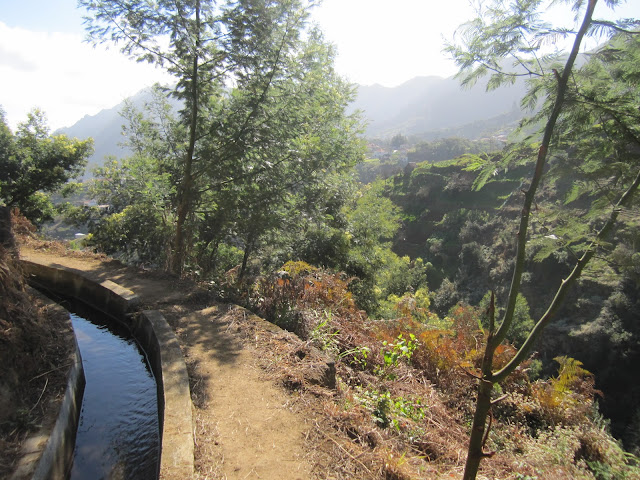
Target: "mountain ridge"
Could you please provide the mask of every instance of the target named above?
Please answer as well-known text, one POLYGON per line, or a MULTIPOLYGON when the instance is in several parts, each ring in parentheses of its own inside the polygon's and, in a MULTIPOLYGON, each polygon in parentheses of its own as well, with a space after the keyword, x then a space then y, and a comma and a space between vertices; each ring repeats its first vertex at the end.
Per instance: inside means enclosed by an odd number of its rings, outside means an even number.
POLYGON ((520 112, 518 105, 526 90, 525 80, 518 80, 515 85, 486 92, 486 81, 480 82, 468 89, 463 89, 454 77, 447 78, 429 76, 414 78, 394 88, 385 87, 378 85, 358 87, 358 95, 351 108, 363 111, 370 122, 367 128, 367 136, 388 138, 398 133, 413 135, 434 131, 453 128, 515 112, 520 112))
MULTIPOLYGON (((426 139, 433 139, 445 136, 459 136, 473 139, 486 136, 488 131, 495 131, 508 124, 512 124, 523 116, 518 106, 526 87, 525 80, 520 80, 512 87, 505 87, 486 93, 486 82, 479 82, 471 88, 463 90, 454 77, 420 76, 411 79, 396 87, 387 87, 377 84, 369 86, 357 85, 357 98, 349 107, 348 112, 361 111, 367 123, 365 135, 369 138, 389 138, 398 133, 426 139)), ((146 88, 119 104, 93 115, 86 115, 72 126, 59 129, 54 133, 80 138, 94 137, 95 152, 88 162, 87 171, 102 164, 107 156, 121 157, 131 153, 123 144, 122 128, 125 122, 120 113, 126 102, 131 102, 136 108, 142 108, 151 97, 150 88, 146 88)))

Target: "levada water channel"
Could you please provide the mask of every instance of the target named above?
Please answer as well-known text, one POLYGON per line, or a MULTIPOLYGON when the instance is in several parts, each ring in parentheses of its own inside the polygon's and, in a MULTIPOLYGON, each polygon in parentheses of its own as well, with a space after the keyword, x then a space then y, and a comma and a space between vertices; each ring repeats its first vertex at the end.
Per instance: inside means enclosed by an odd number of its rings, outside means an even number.
POLYGON ((71 312, 71 319, 81 354, 86 381, 77 435, 72 468, 69 476, 70 480, 85 480, 157 479, 158 473, 160 440, 158 414, 156 382, 144 354, 126 327, 113 319, 78 302, 62 303, 71 312))

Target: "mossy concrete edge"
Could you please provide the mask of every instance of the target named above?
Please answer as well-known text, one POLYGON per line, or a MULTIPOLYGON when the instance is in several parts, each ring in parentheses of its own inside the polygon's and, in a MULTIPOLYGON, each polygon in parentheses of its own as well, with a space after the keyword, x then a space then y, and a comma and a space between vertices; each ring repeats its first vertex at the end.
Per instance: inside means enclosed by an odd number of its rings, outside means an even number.
POLYGON ((109 280, 98 283, 83 275, 81 271, 57 265, 53 266, 22 259, 22 267, 30 282, 41 285, 58 293, 79 299, 104 312, 117 317, 129 325, 135 338, 147 355, 157 383, 159 419, 161 430, 161 444, 159 474, 159 479, 190 478, 194 471, 194 447, 191 402, 187 369, 176 336, 160 312, 147 310, 135 315, 130 315, 139 304, 139 299, 135 293, 109 280))
POLYGON ((74 448, 85 384, 85 379, 81 356, 78 348, 77 341, 74 340, 75 350, 73 364, 69 373, 67 387, 61 408, 53 430, 34 472, 31 480, 66 479, 72 464, 74 448))
POLYGON ((109 280, 98 282, 89 278, 80 270, 73 269, 60 265, 49 265, 30 260, 21 259, 21 265, 29 283, 37 285, 39 284, 48 289, 65 296, 78 299, 95 308, 119 319, 123 319, 126 314, 134 310, 139 303, 139 299, 135 293, 109 280))

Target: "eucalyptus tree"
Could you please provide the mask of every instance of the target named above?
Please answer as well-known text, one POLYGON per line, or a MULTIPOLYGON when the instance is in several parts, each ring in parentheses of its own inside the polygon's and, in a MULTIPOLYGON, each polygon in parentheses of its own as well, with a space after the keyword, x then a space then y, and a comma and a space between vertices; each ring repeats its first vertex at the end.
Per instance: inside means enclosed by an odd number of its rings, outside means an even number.
MULTIPOLYGON (((479 188, 502 169, 517 163, 532 164, 533 170, 522 191, 524 198, 515 242, 516 250, 514 270, 504 314, 499 325, 495 325, 493 298, 488 311, 489 331, 480 373, 477 400, 464 476, 466 480, 475 479, 482 458, 492 455, 483 450, 488 434, 486 420, 492 404, 491 396, 495 383, 501 382, 527 358, 534 343, 558 311, 569 290, 601 249, 614 228, 622 211, 631 208, 640 183, 640 69, 638 61, 639 20, 627 19, 616 22, 599 20, 594 16, 598 0, 545 1, 541 0, 521 0, 509 3, 498 0, 479 5, 476 18, 461 27, 459 41, 446 47, 460 67, 458 75, 464 84, 471 84, 484 75, 489 75, 488 88, 495 88, 523 76, 528 77, 529 92, 523 100, 523 106, 534 107, 542 99, 542 107, 528 124, 529 128, 542 125, 525 142, 537 142, 537 157, 531 158, 524 153, 529 145, 517 144, 498 164, 478 158, 478 166, 481 170, 475 186, 479 188), (532 239, 529 227, 537 191, 544 177, 549 179, 560 178, 574 183, 565 202, 570 203, 581 196, 591 202, 589 213, 573 223, 572 230, 578 233, 564 239, 554 235, 549 239, 557 241, 549 248, 570 247, 576 258, 572 270, 556 289, 552 300, 511 361, 499 370, 493 372, 493 355, 511 328, 525 265, 527 247, 532 239), (576 28, 550 26, 544 19, 544 11, 560 3, 570 4, 576 16, 576 28), (576 62, 584 41, 589 36, 610 40, 588 56, 588 61, 580 68, 576 62), (573 39, 569 52, 549 51, 548 46, 565 39, 573 39)), ((614 0, 605 0, 604 5, 613 8, 621 2, 614 0)))
MULTIPOLYGON (((300 119, 292 109, 299 96, 314 93, 295 89, 295 85, 305 83, 299 76, 300 67, 321 76, 323 72, 311 68, 317 61, 306 64, 302 44, 312 0, 246 0, 218 2, 210 0, 80 0, 79 4, 88 10, 87 31, 92 42, 110 42, 120 46, 122 52, 140 61, 154 63, 174 75, 177 82, 170 93, 182 101, 179 122, 173 122, 169 155, 173 166, 166 165, 175 186, 174 205, 175 212, 174 231, 169 267, 175 273, 181 273, 190 237, 195 230, 196 211, 203 197, 213 189, 220 189, 232 179, 256 177, 255 171, 265 171, 272 163, 263 152, 286 145, 291 136, 278 138, 279 134, 288 132, 300 119), (276 85, 284 85, 283 79, 288 79, 289 91, 276 85), (295 67, 294 58, 302 62, 295 67)), ((324 98, 331 104, 334 99, 324 98)))

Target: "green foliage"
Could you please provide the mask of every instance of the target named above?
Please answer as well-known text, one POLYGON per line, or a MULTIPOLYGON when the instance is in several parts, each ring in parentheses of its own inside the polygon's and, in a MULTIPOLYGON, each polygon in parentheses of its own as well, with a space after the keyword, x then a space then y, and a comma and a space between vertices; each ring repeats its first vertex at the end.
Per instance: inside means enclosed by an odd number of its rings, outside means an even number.
POLYGON ((215 251, 215 269, 210 266, 207 269, 214 278, 218 278, 225 272, 240 264, 243 257, 243 251, 234 245, 230 245, 223 243, 218 245, 215 251))
POLYGON ((568 458, 574 459, 574 464, 582 467, 582 472, 576 468, 575 475, 580 475, 586 478, 628 480, 637 478, 640 473, 637 463, 637 458, 625 453, 619 445, 604 430, 595 428, 590 429, 583 426, 559 426, 544 432, 539 437, 540 443, 527 450, 527 454, 533 458, 541 466, 561 465, 568 458))
MULTIPOLYGON (((512 169, 531 163, 537 156, 539 165, 526 198, 520 242, 523 254, 526 242, 524 238, 530 213, 539 226, 530 243, 535 250, 534 260, 542 262, 552 254, 578 258, 586 251, 606 247, 601 240, 591 243, 601 231, 599 227, 611 213, 611 203, 629 189, 630 197, 638 170, 638 94, 637 71, 637 36, 628 32, 639 25, 637 20, 628 19, 617 22, 601 22, 593 19, 592 3, 575 2, 574 9, 585 12, 584 27, 579 32, 551 27, 539 15, 550 2, 535 0, 510 4, 497 2, 479 7, 476 18, 463 26, 457 44, 451 43, 446 48, 460 66, 459 76, 465 84, 472 84, 485 75, 489 76, 487 88, 492 89, 526 75, 531 89, 522 104, 532 108, 542 102, 542 106, 522 127, 527 133, 526 140, 509 148, 504 155, 476 162, 472 167, 481 169, 475 186, 487 188, 493 176, 504 175, 512 169), (604 35, 611 39, 578 68, 574 66, 582 36, 604 35), (564 68, 560 63, 560 51, 542 55, 541 46, 560 36, 575 36, 577 40, 564 68), (543 173, 548 180, 541 184, 551 202, 536 206, 535 212, 530 206, 543 173), (541 125, 545 128, 542 143, 538 143, 542 132, 541 125), (547 169, 542 169, 548 156, 547 169), (563 205, 573 209, 559 209, 563 205)), ((508 310, 509 323, 516 303, 524 256, 519 254, 508 310)))
MULTIPOLYGON (((125 31, 149 28, 149 45, 164 20, 175 31, 176 45, 149 58, 143 50, 142 59, 157 62, 170 58, 174 63, 170 70, 184 60, 179 53, 182 44, 192 38, 211 37, 196 62, 215 56, 199 66, 198 72, 189 70, 186 63, 178 76, 182 79, 172 94, 183 100, 184 108, 177 117, 166 100, 166 92, 156 88, 152 101, 140 112, 126 106, 128 145, 138 158, 147 162, 150 186, 140 192, 156 210, 156 217, 165 219, 170 234, 164 241, 164 251, 173 251, 167 265, 171 270, 181 270, 185 265, 205 276, 219 271, 217 248, 234 243, 244 251, 240 276, 245 274, 249 257, 264 248, 269 254, 271 264, 290 259, 301 231, 311 230, 322 234, 318 239, 326 248, 325 252, 310 244, 305 249, 318 255, 319 265, 343 260, 343 249, 333 249, 332 240, 340 235, 333 222, 347 192, 344 171, 361 157, 362 145, 356 136, 360 128, 357 115, 346 116, 344 110, 353 96, 353 89, 333 71, 333 50, 315 29, 307 29, 304 2, 290 1, 285 4, 224 5, 219 12, 205 1, 201 4, 202 24, 194 25, 197 7, 184 5, 182 11, 163 10, 151 23, 136 25, 124 17, 125 31), (217 52, 212 53, 216 42, 228 52, 231 65, 219 65, 217 52), (224 76, 237 74, 233 90, 226 92, 223 87, 224 76), (227 25, 233 42, 229 43, 212 25, 227 25), (197 96, 189 83, 189 77, 203 83, 207 77, 216 81, 197 86, 197 96), (257 30, 248 27, 247 22, 269 25, 269 29, 257 30), (168 21, 173 16, 185 20, 175 23, 168 21)), ((96 26, 107 21, 106 11, 114 9, 114 18, 124 15, 117 5, 108 3, 107 10, 97 10, 90 29, 96 39, 104 38, 106 32, 121 35, 109 25, 102 31, 96 26)), ((127 43, 127 53, 138 54, 140 45, 127 43)), ((146 5, 135 4, 142 18, 149 13, 146 5)), ((130 194, 117 201, 125 205, 134 200, 130 194)))
POLYGON ((160 173, 157 161, 153 158, 135 155, 120 161, 112 159, 94 171, 94 177, 89 186, 88 195, 103 207, 66 207, 67 220, 80 224, 87 224, 91 237, 87 242, 108 254, 120 254, 124 260, 164 267, 167 259, 167 246, 171 233, 171 212, 167 204, 175 191, 169 182, 169 173, 160 173))
MULTIPOLYGON (((333 354, 337 351, 336 340, 338 333, 331 328, 331 311, 325 311, 320 314, 320 318, 315 325, 309 335, 310 340, 322 350, 333 354)), ((366 363, 366 351, 363 358, 366 363)))
MULTIPOLYGON (((525 341, 535 324, 530 315, 529 306, 525 297, 520 292, 517 297, 511 327, 506 337, 509 342, 518 347, 525 341)), ((490 303, 491 292, 487 292, 480 302, 479 307, 485 311, 490 303)), ((505 310, 496 304, 496 316, 500 317, 505 310)), ((486 318, 483 322, 483 327, 488 329, 486 318)))
POLYGON ((400 220, 397 208, 390 199, 380 196, 380 184, 365 187, 355 201, 353 206, 346 211, 346 218, 349 226, 348 230, 354 246, 364 251, 382 242, 387 242, 393 238, 400 225, 400 220))
MULTIPOLYGON (((622 27, 634 24, 634 19, 618 22, 619 30, 609 29, 610 40, 588 57, 588 61, 572 71, 572 80, 568 85, 562 113, 558 118, 552 145, 554 155, 550 157, 545 175, 549 190, 558 189, 550 204, 533 212, 533 218, 545 226, 544 235, 535 236, 532 244, 537 251, 534 260, 541 261, 560 250, 568 248, 572 255, 580 255, 596 234, 595 225, 601 224, 610 213, 613 199, 619 198, 635 179, 640 165, 637 152, 640 145, 638 102, 639 89, 636 69, 638 44, 637 35, 627 35, 622 27)), ((531 90, 523 102, 532 107, 540 102, 543 106, 521 126, 526 138, 524 142, 511 146, 502 156, 479 160, 472 166, 480 171, 475 183, 475 188, 482 188, 489 179, 505 175, 511 168, 533 162, 538 148, 539 127, 552 112, 556 97, 557 81, 555 72, 559 67, 548 58, 538 58, 535 64, 524 61, 511 71, 494 50, 484 65, 480 65, 481 54, 477 52, 467 57, 458 57, 463 67, 460 74, 467 82, 487 72, 496 80, 506 81, 520 75, 517 68, 528 68, 533 75, 530 80, 531 90)), ((526 50, 526 35, 540 29, 539 39, 554 36, 540 23, 529 24, 525 33, 518 30, 521 21, 532 19, 519 10, 496 27, 500 32, 509 25, 513 26, 514 44, 509 47, 514 58, 526 50)), ((487 25, 472 23, 467 26, 474 35, 487 25)), ((486 31, 477 38, 478 43, 468 47, 472 50, 488 39, 486 31)), ((508 15, 506 10, 496 9, 488 18, 508 15)), ((606 30, 605 25, 594 22, 593 32, 606 30)), ((450 45, 449 51, 457 56, 460 52, 450 45)), ((533 6, 522 3, 517 9, 527 9, 533 6)))
POLYGON ((400 264, 405 264, 390 249, 390 242, 400 226, 400 218, 397 207, 389 199, 378 195, 382 184, 374 184, 364 188, 352 204, 344 208, 349 246, 347 264, 343 267, 348 274, 359 278, 351 287, 357 298, 360 306, 372 314, 378 310, 378 304, 380 297, 384 298, 388 295, 376 294, 375 288, 378 284, 379 275, 387 276, 387 281, 391 282, 394 276, 390 271, 394 268, 388 265, 398 259, 400 264))
MULTIPOLYGON (((637 60, 637 54, 612 56, 611 45, 622 44, 637 52, 637 33, 627 29, 637 29, 640 22, 631 18, 612 23, 593 20, 597 1, 584 2, 580 0, 571 2, 577 18, 582 18, 577 30, 553 27, 543 20, 543 12, 557 2, 538 0, 527 0, 509 3, 498 1, 478 6, 477 17, 463 26, 457 44, 451 43, 446 47, 460 68, 458 75, 464 85, 472 85, 481 77, 488 75, 487 90, 515 82, 517 77, 528 76, 530 89, 522 104, 532 109, 543 96, 544 104, 525 126, 534 132, 526 143, 541 138, 533 172, 527 182, 519 224, 514 270, 502 322, 494 332, 493 308, 491 308, 491 334, 482 363, 482 381, 478 387, 478 395, 464 476, 465 480, 475 480, 483 453, 483 438, 493 385, 503 380, 523 362, 545 326, 551 321, 567 294, 613 229, 621 207, 628 207, 640 185, 638 121, 638 82, 628 82, 628 70, 615 70, 620 61, 637 60), (574 181, 576 174, 593 181, 591 209, 583 220, 599 218, 601 224, 585 236, 586 228, 578 228, 578 235, 568 240, 559 232, 551 238, 563 238, 564 245, 575 255, 570 274, 562 281, 548 307, 515 356, 494 374, 493 356, 513 326, 515 309, 524 274, 530 218, 538 190, 545 174, 552 179, 568 179, 574 182, 565 198, 573 202, 581 198, 580 183, 574 181), (614 38, 603 50, 605 63, 587 61, 588 68, 574 67, 583 41, 587 36, 604 34, 614 38), (557 45, 556 38, 573 37, 573 46, 561 64, 559 47, 550 54, 543 54, 544 44, 557 45), (600 104, 599 98, 607 98, 609 92, 613 95, 600 104), (611 76, 613 71, 626 73, 611 76)), ((508 167, 525 148, 520 145, 503 157, 501 167, 508 167)), ((485 172, 496 167, 488 162, 480 178, 488 178, 485 172)), ((637 61, 632 61, 633 69, 637 71, 637 61)), ((619 2, 611 0, 608 5, 614 6, 619 2)))
POLYGON ((400 148, 402 145, 406 144, 408 140, 405 136, 400 133, 398 133, 392 137, 390 144, 391 148, 396 149, 400 148))
MULTIPOLYGON (((383 341, 383 346, 381 351, 384 365, 383 367, 383 371, 387 372, 398 365, 399 361, 403 359, 407 362, 410 362, 413 354, 419 345, 414 334, 410 333, 408 339, 403 338, 403 334, 399 334, 393 344, 387 341, 383 341)), ((388 372, 387 375, 391 375, 388 372)))
POLYGON ((335 226, 336 222, 334 218, 320 219, 315 221, 302 232, 296 231, 300 235, 291 242, 293 246, 293 252, 292 256, 301 258, 308 262, 325 268, 344 269, 348 262, 351 236, 341 228, 335 226))
POLYGON ((409 161, 414 162, 440 162, 455 159, 464 155, 470 155, 475 156, 492 150, 491 145, 485 141, 477 141, 460 138, 452 137, 440 139, 430 142, 423 142, 416 145, 408 154, 409 161))
POLYGON ((0 201, 8 208, 17 207, 29 220, 38 225, 53 218, 54 208, 47 194, 57 191, 70 179, 81 174, 88 158, 93 150, 93 140, 68 139, 65 135, 50 136, 44 113, 36 109, 29 113, 26 121, 18 125, 17 133, 13 134, 7 125, 2 111, 0 111, 0 201))
POLYGON ((572 358, 564 356, 554 358, 559 364, 559 373, 557 378, 552 383, 553 395, 562 396, 566 395, 570 391, 575 391, 580 390, 578 386, 587 379, 591 379, 593 375, 582 367, 582 362, 572 358))
MULTIPOLYGON (((366 432, 371 432, 371 420, 383 435, 392 435, 395 442, 421 442, 433 432, 428 425, 440 421, 427 396, 414 394, 421 382, 410 380, 425 378, 439 386, 441 398, 468 415, 471 374, 477 374, 487 336, 481 327, 481 308, 457 305, 444 320, 433 318, 423 323, 409 317, 387 322, 365 322, 353 303, 344 301, 347 296, 345 285, 337 281, 339 277, 302 262, 290 262, 282 267, 278 275, 265 279, 256 291, 259 308, 268 307, 276 298, 286 317, 297 322, 296 331, 333 355, 346 383, 337 391, 344 396, 346 408, 356 407, 353 411, 336 413, 343 422, 355 417, 366 423, 366 432), (361 375, 351 369, 368 372, 361 375)), ((490 398, 505 397, 494 406, 493 428, 489 441, 503 448, 518 449, 517 461, 534 467, 542 479, 550 471, 566 473, 575 479, 587 474, 588 464, 594 472, 612 470, 633 477, 636 471, 602 427, 592 423, 594 400, 593 378, 574 360, 562 359, 563 366, 556 377, 531 384, 527 378, 527 364, 513 374, 490 398), (506 432, 498 436, 496 429, 506 432)), ((511 346, 503 345, 495 351, 496 366, 505 365, 516 352, 511 346)), ((351 423, 348 427, 359 436, 363 431, 351 423)))
POLYGON ((431 299, 428 287, 424 286, 417 289, 414 293, 408 291, 401 296, 391 294, 385 299, 380 301, 380 318, 391 319, 399 317, 397 316, 410 318, 425 323, 431 319, 432 314, 429 310, 431 299))
POLYGON ((353 348, 342 352, 337 356, 340 358, 347 358, 349 363, 363 370, 366 370, 368 366, 367 359, 371 351, 369 347, 365 346, 357 346, 353 348))
POLYGON ((377 277, 376 286, 381 289, 382 294, 400 296, 409 291, 415 291, 426 284, 428 267, 420 257, 412 261, 408 256, 398 257, 400 256, 390 256, 384 270, 381 271, 377 277))
POLYGON ((302 204, 315 215, 324 207, 305 201, 323 189, 325 181, 358 161, 363 151, 359 140, 360 122, 357 115, 346 116, 345 109, 355 92, 333 69, 334 48, 325 43, 318 30, 307 25, 311 2, 304 0, 242 2, 180 1, 174 3, 133 1, 126 4, 109 0, 79 2, 90 11, 86 29, 95 43, 107 41, 119 44, 123 52, 141 61, 154 63, 165 68, 177 78, 177 84, 169 93, 183 102, 178 116, 157 100, 148 115, 142 115, 129 111, 128 134, 131 146, 138 156, 154 158, 158 165, 158 174, 168 174, 173 193, 161 210, 170 210, 172 218, 168 268, 180 274, 184 266, 201 263, 200 253, 215 257, 216 246, 233 240, 241 244, 244 252, 240 276, 244 276, 250 255, 260 248, 261 242, 296 223, 301 223, 305 213, 302 204))
POLYGON ((355 400, 361 404, 370 411, 375 422, 382 428, 392 427, 398 431, 400 428, 400 421, 401 417, 413 420, 417 422, 425 418, 427 414, 427 408, 420 399, 413 400, 401 397, 392 397, 390 392, 386 391, 368 390, 359 386, 354 395, 355 400))
POLYGON ((305 262, 301 261, 289 261, 283 265, 282 270, 287 273, 293 277, 298 277, 308 275, 313 273, 319 271, 319 269, 305 262))
POLYGON ((96 229, 91 236, 90 243, 98 247, 107 254, 119 254, 126 260, 136 264, 141 263, 158 267, 162 266, 167 257, 165 247, 169 231, 164 220, 157 210, 153 209, 147 204, 134 204, 126 207, 120 212, 107 215, 100 224, 100 228, 96 229))

